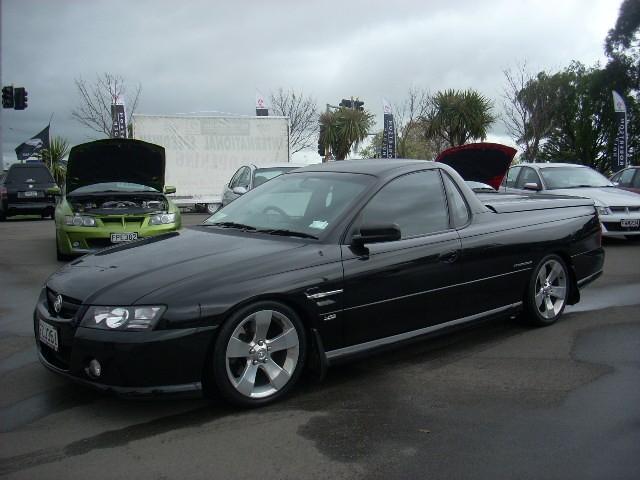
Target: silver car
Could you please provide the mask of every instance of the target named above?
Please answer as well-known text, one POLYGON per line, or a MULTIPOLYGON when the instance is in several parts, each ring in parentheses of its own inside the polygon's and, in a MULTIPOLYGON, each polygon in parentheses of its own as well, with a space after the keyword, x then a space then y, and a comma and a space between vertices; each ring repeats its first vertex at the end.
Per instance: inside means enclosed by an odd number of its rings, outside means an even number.
POLYGON ((580 196, 593 199, 601 222, 603 236, 612 237, 640 238, 640 194, 635 193, 616 188, 614 184, 598 172, 586 166, 574 164, 560 163, 527 163, 514 166, 510 168, 503 182, 503 187, 509 192, 525 192, 541 194, 550 194, 580 196))
POLYGON ((238 169, 224 188, 222 194, 222 206, 226 205, 248 191, 275 177, 292 170, 306 166, 305 164, 283 163, 282 164, 262 165, 263 166, 249 165, 243 166, 238 169))

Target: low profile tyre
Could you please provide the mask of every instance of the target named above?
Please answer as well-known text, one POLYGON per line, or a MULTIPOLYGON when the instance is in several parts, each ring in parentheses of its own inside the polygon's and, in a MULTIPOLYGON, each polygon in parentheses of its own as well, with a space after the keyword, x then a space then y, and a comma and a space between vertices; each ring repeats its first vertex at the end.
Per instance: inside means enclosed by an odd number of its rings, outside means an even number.
POLYGON ((551 325, 560 317, 567 303, 571 279, 565 262, 558 255, 548 255, 541 260, 534 270, 525 294, 525 312, 530 323, 539 326, 551 325))
POLYGON ((237 311, 223 325, 215 342, 212 358, 212 373, 218 392, 225 400, 242 407, 257 407, 271 403, 281 398, 291 390, 301 375, 306 357, 306 336, 303 324, 296 313, 284 304, 269 301, 256 303, 237 311))

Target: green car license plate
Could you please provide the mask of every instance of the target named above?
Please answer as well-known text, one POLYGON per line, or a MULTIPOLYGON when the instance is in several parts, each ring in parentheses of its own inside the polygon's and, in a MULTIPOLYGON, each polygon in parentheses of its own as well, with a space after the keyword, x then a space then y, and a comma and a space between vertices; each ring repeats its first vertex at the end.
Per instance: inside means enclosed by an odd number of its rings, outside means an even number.
POLYGON ((129 241, 137 240, 138 236, 138 232, 131 232, 129 233, 111 233, 111 242, 114 243, 128 242, 129 241))

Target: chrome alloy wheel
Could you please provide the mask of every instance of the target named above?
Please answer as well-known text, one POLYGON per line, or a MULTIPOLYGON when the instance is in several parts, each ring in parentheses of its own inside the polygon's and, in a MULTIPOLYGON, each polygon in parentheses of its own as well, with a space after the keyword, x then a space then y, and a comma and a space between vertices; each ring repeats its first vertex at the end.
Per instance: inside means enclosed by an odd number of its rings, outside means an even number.
POLYGON ((242 395, 252 398, 264 398, 272 395, 284 387, 290 380, 298 364, 300 352, 299 336, 293 323, 288 317, 279 311, 271 310, 260 310, 245 317, 235 328, 227 343, 225 356, 226 360, 226 372, 232 386, 242 395))
POLYGON ((567 295, 567 275, 565 269, 561 263, 555 259, 551 258, 544 263, 540 267, 536 278, 534 290, 535 296, 535 304, 541 316, 546 319, 554 319, 562 310, 565 304, 567 295))

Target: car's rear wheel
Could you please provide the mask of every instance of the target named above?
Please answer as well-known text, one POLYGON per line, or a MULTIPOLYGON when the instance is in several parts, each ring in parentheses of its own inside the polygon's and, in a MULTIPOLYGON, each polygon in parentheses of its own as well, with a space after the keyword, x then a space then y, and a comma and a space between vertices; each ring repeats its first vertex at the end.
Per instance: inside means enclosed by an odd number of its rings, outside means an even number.
POLYGON ((220 204, 214 203, 209 203, 207 204, 206 205, 206 209, 207 213, 212 214, 216 213, 221 207, 220 204))
POLYGON ((300 377, 306 357, 306 336, 304 327, 297 314, 283 303, 270 301, 256 303, 240 310, 231 316, 223 325, 216 340, 212 358, 213 362, 212 369, 214 380, 219 392, 227 401, 243 407, 257 407, 276 401, 288 393, 300 377))
POLYGON ((524 301, 528 320, 535 325, 542 326, 553 324, 560 317, 567 303, 571 280, 567 267, 562 258, 556 255, 548 255, 541 260, 534 270, 528 286, 524 301))

